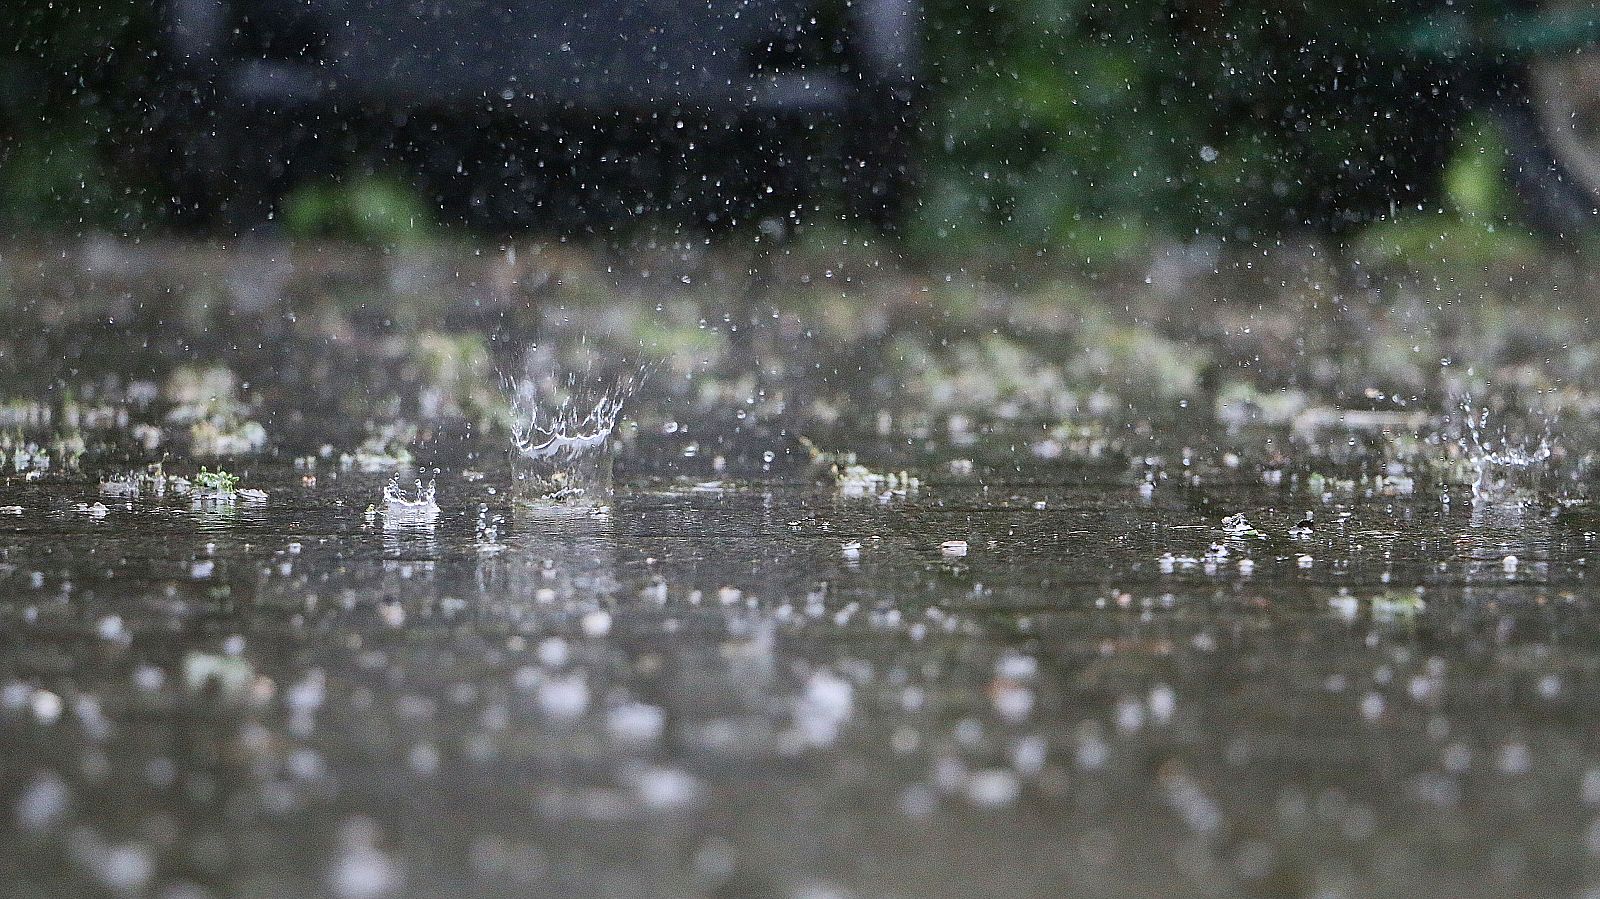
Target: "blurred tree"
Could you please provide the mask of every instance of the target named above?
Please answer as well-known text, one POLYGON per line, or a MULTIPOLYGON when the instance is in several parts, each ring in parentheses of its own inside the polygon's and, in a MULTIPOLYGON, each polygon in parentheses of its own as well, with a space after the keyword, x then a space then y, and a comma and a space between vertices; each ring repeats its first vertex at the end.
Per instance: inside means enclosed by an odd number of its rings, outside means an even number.
POLYGON ((91 225, 129 228, 143 219, 140 177, 115 165, 138 134, 141 119, 140 104, 153 67, 147 36, 153 24, 153 3, 136 0, 0 0, 0 18, 7 26, 0 43, 0 220, 17 225, 64 227, 91 225))
POLYGON ((1029 0, 1000 4, 932 0, 929 12, 934 120, 929 131, 926 225, 940 238, 964 229, 1002 229, 1024 242, 1066 244, 1085 254, 1114 252, 1151 232, 1241 235, 1306 227, 1340 229, 1437 196, 1438 174, 1465 105, 1464 68, 1427 60, 1400 47, 1400 39, 1433 4, 1400 0, 1281 3, 1247 0, 1106 3, 1089 0, 1029 0))
MULTIPOLYGON (((1494 90, 1506 66, 1500 57, 1449 60, 1449 53, 1408 50, 1408 39, 1443 8, 1436 0, 1008 0, 927 0, 928 111, 921 130, 922 199, 913 229, 926 241, 975 240, 1062 247, 1084 258, 1115 256, 1161 235, 1251 236, 1303 228, 1342 230, 1407 207, 1437 205, 1439 178, 1469 98, 1494 90)), ((154 3, 143 0, 0 0, 0 20, 12 25, 0 48, 0 221, 67 227, 90 225, 135 228, 162 214, 151 168, 128 164, 151 119, 143 105, 154 95, 154 3)), ((1458 0, 1452 9, 1508 9, 1509 2, 1458 0)))

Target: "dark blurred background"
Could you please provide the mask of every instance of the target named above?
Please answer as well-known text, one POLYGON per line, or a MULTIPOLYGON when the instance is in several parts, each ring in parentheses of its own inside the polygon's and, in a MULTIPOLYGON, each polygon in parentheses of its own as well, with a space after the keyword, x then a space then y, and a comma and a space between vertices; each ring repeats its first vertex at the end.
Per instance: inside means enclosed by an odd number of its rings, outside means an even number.
MULTIPOLYGON (((757 114, 736 127, 664 107, 597 116, 570 103, 433 116, 327 95, 310 117, 278 112, 241 129, 230 143, 200 143, 235 124, 215 111, 230 104, 173 56, 170 6, 127 0, 3 0, 4 44, 0 46, 0 220, 10 232, 232 233, 253 228, 380 239, 438 229, 623 233, 643 222, 737 230, 772 215, 803 226, 862 228, 919 246, 1055 248, 1076 257, 1115 257, 1164 240, 1263 240, 1308 231, 1344 236, 1394 222, 1485 221, 1494 231, 1572 237, 1587 232, 1600 186, 1585 176, 1595 25, 1591 4, 1380 0, 1287 3, 1244 0, 1100 3, 1085 0, 931 1, 908 7, 916 18, 914 84, 885 87, 878 109, 894 121, 866 127, 848 115, 757 114), (216 197, 229 188, 193 183, 197 170, 239 185, 274 183, 269 197, 216 197), (621 168, 655 157, 652 189, 619 188, 621 168), (262 149, 270 137, 315 147, 287 166, 262 149), (787 129, 806 139, 831 130, 833 149, 786 152, 787 129), (663 150, 686 118, 701 136, 663 150), (531 200, 534 175, 555 186, 547 199, 531 200), (848 179, 872 164, 881 169, 855 185, 848 179), (859 160, 849 141, 872 135, 859 160), (770 210, 752 202, 775 193, 781 200, 770 210), (1571 133, 1552 134, 1551 121, 1568 122, 1571 133)), ((779 29, 764 47, 771 57, 804 72, 840 71, 857 84, 870 64, 850 35, 854 4, 824 2, 779 29)), ((236 53, 315 54, 316 47, 281 41, 236 53)), ((605 60, 577 61, 600 72, 605 60)))

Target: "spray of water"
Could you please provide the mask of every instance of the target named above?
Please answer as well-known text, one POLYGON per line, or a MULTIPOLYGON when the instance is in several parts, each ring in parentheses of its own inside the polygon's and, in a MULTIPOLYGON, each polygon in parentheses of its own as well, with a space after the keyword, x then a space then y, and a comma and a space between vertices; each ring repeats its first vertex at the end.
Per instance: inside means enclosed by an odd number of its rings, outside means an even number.
POLYGON ((1491 428, 1489 408, 1475 408, 1469 395, 1460 403, 1466 432, 1457 439, 1474 471, 1473 494, 1475 500, 1508 498, 1536 489, 1540 473, 1552 454, 1552 438, 1553 418, 1547 414, 1544 419, 1542 429, 1537 436, 1524 432, 1515 433, 1503 423, 1491 428))
MULTIPOLYGON (((528 394, 522 403, 513 402, 514 415, 512 427, 513 448, 528 459, 548 459, 577 456, 601 447, 611 435, 620 417, 625 395, 603 393, 588 406, 565 402, 551 410, 540 408, 536 394, 528 394)), ((518 390, 513 381, 513 391, 518 390)))
POLYGON ((397 475, 386 486, 383 493, 383 510, 385 525, 431 524, 439 517, 440 510, 435 500, 435 484, 430 480, 425 488, 420 478, 416 482, 414 495, 408 497, 400 485, 397 475))
POLYGON ((626 368, 623 375, 607 378, 596 375, 592 362, 581 370, 562 368, 551 355, 534 348, 525 361, 525 374, 522 378, 501 377, 511 412, 512 460, 520 498, 540 504, 573 505, 603 508, 610 491, 610 442, 628 400, 635 394, 646 370, 626 368))

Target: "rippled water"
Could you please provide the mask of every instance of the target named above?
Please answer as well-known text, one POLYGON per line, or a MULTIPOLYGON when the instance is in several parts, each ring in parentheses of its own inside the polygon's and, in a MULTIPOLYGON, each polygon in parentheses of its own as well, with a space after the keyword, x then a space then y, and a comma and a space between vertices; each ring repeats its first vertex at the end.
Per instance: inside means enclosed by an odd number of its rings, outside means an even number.
MULTIPOLYGON (((396 390, 401 414, 331 423, 325 407, 288 387, 307 365, 354 373, 389 351, 369 345, 352 361, 292 332, 267 364, 234 358, 236 388, 196 399, 231 434, 239 418, 262 421, 276 449, 221 459, 265 500, 222 502, 103 489, 162 451, 129 450, 134 423, 148 417, 173 446, 166 472, 193 477, 183 394, 158 361, 127 372, 166 385, 145 416, 135 389, 99 387, 133 418, 90 428, 81 460, 32 477, 8 457, 0 526, 0 887, 4 895, 333 896, 1586 895, 1600 884, 1600 750, 1595 723, 1600 623, 1586 576, 1600 517, 1587 499, 1586 436, 1558 424, 1540 478, 1513 493, 1479 490, 1472 455, 1453 456, 1448 404, 1415 420, 1395 406, 1271 422, 1232 419, 1205 384, 1142 419, 1115 406, 1065 415, 1080 431, 985 418, 981 404, 908 426, 947 395, 895 387, 825 428, 812 398, 781 378, 745 384, 715 365, 661 373, 627 416, 606 517, 552 517, 519 502, 508 435, 473 422, 475 394, 439 373, 407 395, 404 376, 345 377, 328 389, 375 410, 396 390), (433 484, 438 514, 390 522, 383 493, 392 478, 433 484), (433 424, 411 404, 429 396, 457 410, 433 424)), ((72 330, 46 337, 132 367, 116 336, 72 330)), ((830 370, 847 357, 861 386, 875 379, 855 347, 811 349, 830 370)), ((62 404, 18 367, 5 398, 62 404)))

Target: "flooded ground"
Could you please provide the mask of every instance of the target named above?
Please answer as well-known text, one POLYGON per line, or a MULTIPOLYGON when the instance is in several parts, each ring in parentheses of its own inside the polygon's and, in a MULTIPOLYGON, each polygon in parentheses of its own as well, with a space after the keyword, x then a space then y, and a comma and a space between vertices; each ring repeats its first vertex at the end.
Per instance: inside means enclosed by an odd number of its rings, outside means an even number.
POLYGON ((499 249, 212 248, 94 242, 0 249, 0 514, 0 894, 15 896, 777 896, 1600 896, 1600 615, 1586 577, 1600 515, 1591 498, 1600 326, 1588 318, 1600 271, 1561 257, 1499 267, 1367 268, 1310 248, 1230 253, 1177 247, 1136 270, 1068 277, 1046 271, 900 270, 863 249, 750 258, 667 244, 620 257, 559 247, 499 249), (560 513, 519 493, 515 380, 553 403, 588 389, 626 393, 604 465, 585 470, 606 501, 560 513))

